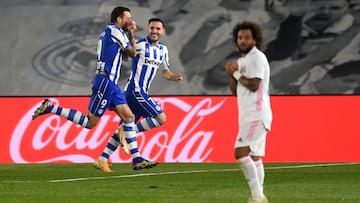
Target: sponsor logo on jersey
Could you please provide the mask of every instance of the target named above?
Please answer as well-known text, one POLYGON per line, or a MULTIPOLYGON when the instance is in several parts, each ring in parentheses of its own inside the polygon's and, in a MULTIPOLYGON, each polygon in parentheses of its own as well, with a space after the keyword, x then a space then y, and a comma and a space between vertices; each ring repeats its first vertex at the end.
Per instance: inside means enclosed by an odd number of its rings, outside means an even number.
POLYGON ((151 65, 156 65, 156 66, 160 65, 160 62, 153 60, 145 58, 145 63, 151 65))

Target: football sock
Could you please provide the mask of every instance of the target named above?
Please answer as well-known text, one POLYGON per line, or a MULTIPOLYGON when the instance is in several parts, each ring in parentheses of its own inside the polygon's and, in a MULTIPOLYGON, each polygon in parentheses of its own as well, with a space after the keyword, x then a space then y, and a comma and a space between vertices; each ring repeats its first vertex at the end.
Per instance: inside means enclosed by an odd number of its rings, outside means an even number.
POLYGON ((263 192, 264 182, 265 175, 264 166, 262 160, 263 159, 259 159, 259 160, 254 162, 256 166, 257 172, 258 177, 261 188, 262 193, 263 192))
POLYGON ((48 112, 59 115, 75 123, 80 125, 85 128, 88 128, 88 117, 79 111, 74 109, 67 108, 63 108, 59 106, 51 105, 46 108, 44 112, 48 112))
POLYGON ((238 158, 238 162, 248 183, 251 193, 252 197, 262 199, 263 197, 263 193, 262 193, 258 177, 257 172, 257 170, 254 162, 251 158, 250 156, 246 156, 239 159, 238 158))
POLYGON ((140 156, 140 153, 138 149, 137 141, 136 136, 136 132, 134 129, 135 124, 134 121, 128 122, 124 122, 123 120, 122 125, 124 129, 124 134, 129 147, 129 148, 132 158, 135 158, 140 156))
POLYGON ((99 158, 100 159, 103 161, 106 161, 113 153, 118 147, 120 145, 120 141, 118 136, 117 134, 119 130, 117 129, 115 133, 111 136, 104 150, 99 158))
POLYGON ((148 117, 143 119, 135 125, 135 130, 136 132, 140 132, 152 129, 153 128, 161 126, 163 124, 157 119, 152 117, 148 117))

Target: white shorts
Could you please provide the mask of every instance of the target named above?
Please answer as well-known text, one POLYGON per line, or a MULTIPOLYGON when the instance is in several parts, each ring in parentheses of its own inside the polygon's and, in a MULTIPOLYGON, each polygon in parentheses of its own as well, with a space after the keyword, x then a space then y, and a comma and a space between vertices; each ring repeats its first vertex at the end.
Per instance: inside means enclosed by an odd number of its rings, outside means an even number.
POLYGON ((266 139, 267 131, 262 121, 260 120, 258 121, 246 121, 241 123, 239 132, 237 138, 235 142, 235 148, 243 147, 248 146, 250 147, 250 151, 249 155, 252 156, 264 156, 265 154, 266 139))

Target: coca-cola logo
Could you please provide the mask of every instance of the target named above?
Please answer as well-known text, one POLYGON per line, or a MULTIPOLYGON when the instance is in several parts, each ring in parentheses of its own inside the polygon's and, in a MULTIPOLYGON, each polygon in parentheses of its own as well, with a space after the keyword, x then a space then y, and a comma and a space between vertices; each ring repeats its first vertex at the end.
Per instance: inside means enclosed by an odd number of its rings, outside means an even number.
MULTIPOLYGON (((100 155, 109 138, 113 133, 121 119, 113 112, 106 112, 95 128, 90 130, 81 127, 57 115, 50 114, 41 116, 32 122, 31 116, 34 111, 41 103, 41 100, 30 108, 19 121, 12 134, 9 147, 12 160, 16 163, 24 163, 35 162, 39 163, 62 162, 91 162, 100 155)), ((212 98, 202 98, 197 102, 191 103, 179 98, 169 97, 155 99, 168 115, 168 120, 164 127, 157 128, 137 135, 139 149, 143 156, 152 160, 168 162, 202 162, 208 158, 214 150, 210 143, 214 135, 214 129, 210 126, 205 125, 213 114, 220 114, 219 110, 224 106, 225 99, 214 102, 212 98)), ((119 150, 110 157, 113 162, 130 162, 131 156, 122 154, 119 150)), ((57 105, 61 105, 64 98, 50 98, 57 105)))

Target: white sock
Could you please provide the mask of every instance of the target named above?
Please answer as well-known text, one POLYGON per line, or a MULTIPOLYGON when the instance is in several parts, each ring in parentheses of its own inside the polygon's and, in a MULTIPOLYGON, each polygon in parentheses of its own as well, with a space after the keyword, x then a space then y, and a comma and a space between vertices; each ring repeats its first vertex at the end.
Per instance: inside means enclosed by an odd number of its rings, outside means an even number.
POLYGON ((136 136, 136 132, 134 129, 135 124, 134 121, 130 121, 132 122, 122 122, 122 125, 124 129, 124 134, 129 147, 132 158, 135 158, 141 156, 139 151, 136 136))
POLYGON ((86 115, 79 111, 75 109, 67 108, 65 108, 58 106, 53 105, 53 106, 50 112, 51 113, 59 115, 71 121, 76 124, 78 124, 85 128, 88 128, 88 122, 89 124, 88 118, 86 115))
POLYGON ((260 185, 256 167, 254 162, 251 158, 250 156, 248 156, 238 159, 238 162, 248 183, 251 193, 252 197, 262 199, 263 197, 263 193, 262 193, 260 185))
POLYGON ((137 132, 141 132, 149 130, 153 128, 155 128, 160 126, 163 124, 160 121, 155 118, 151 117, 148 117, 143 119, 135 125, 135 131, 137 132))
POLYGON ((120 145, 120 141, 117 134, 119 130, 120 129, 117 129, 114 134, 110 137, 106 147, 104 149, 99 159, 103 161, 107 161, 109 158, 118 147, 120 145))
POLYGON ((263 163, 261 159, 258 159, 260 160, 254 162, 256 166, 257 172, 258 177, 261 188, 261 192, 263 193, 264 182, 265 174, 264 167, 263 163))

